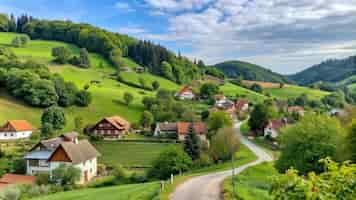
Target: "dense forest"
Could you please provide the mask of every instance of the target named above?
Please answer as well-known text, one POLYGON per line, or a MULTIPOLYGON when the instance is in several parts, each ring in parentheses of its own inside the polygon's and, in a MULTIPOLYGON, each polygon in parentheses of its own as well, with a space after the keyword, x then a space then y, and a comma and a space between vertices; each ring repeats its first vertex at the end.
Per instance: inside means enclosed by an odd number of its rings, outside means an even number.
POLYGON ((120 57, 129 57, 139 64, 147 68, 149 72, 159 75, 176 82, 181 83, 187 82, 200 76, 198 64, 192 62, 188 59, 180 55, 176 55, 172 52, 160 45, 157 45, 149 41, 140 41, 126 35, 110 32, 88 24, 79 24, 68 21, 61 21, 57 20, 53 21, 36 19, 30 16, 24 15, 17 17, 4 15, 0 15, 0 31, 22 33, 26 34, 32 39, 55 40, 70 43, 86 49, 90 52, 98 53, 104 56, 113 62, 118 67, 124 67, 119 60, 120 57))
POLYGON ((336 82, 341 81, 351 76, 356 74, 356 56, 354 56, 344 59, 339 59, 328 60, 317 65, 315 65, 305 70, 294 75, 290 76, 291 79, 302 85, 308 85, 319 81, 328 82, 336 82))
POLYGON ((283 83, 287 83, 289 82, 288 78, 284 77, 284 76, 277 73, 271 71, 260 66, 252 64, 247 62, 237 61, 229 61, 221 63, 220 63, 213 66, 223 72, 225 76, 232 78, 237 78, 241 76, 242 78, 246 80, 250 80, 268 82, 283 83))

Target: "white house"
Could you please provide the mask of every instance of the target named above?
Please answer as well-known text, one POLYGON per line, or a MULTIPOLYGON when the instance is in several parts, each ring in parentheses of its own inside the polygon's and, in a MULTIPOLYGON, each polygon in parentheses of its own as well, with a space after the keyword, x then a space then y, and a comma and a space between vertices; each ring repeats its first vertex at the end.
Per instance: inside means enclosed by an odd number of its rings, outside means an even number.
POLYGON ((194 92, 193 94, 192 88, 188 86, 184 86, 179 92, 177 92, 175 96, 177 97, 181 100, 193 100, 195 97, 194 92))
POLYGON ((40 173, 48 173, 51 177, 52 171, 58 167, 62 164, 71 165, 80 169, 81 173, 81 177, 79 182, 77 183, 82 184, 87 182, 97 175, 97 157, 100 155, 94 147, 86 140, 77 141, 76 133, 69 133, 53 139, 47 140, 42 141, 35 146, 24 158, 26 160, 27 170, 26 170, 28 175, 34 175, 40 173))
POLYGON ((264 129, 264 137, 277 138, 279 135, 280 129, 286 126, 287 125, 287 121, 284 119, 280 120, 271 120, 264 129))
POLYGON ((34 130, 34 129, 30 123, 24 120, 11 120, 7 122, 0 128, 0 140, 14 140, 28 138, 30 137, 34 130))
POLYGON ((214 98, 215 102, 215 106, 221 107, 226 103, 229 101, 224 95, 218 94, 219 95, 215 95, 214 98))
POLYGON ((249 109, 249 103, 248 101, 243 99, 240 99, 236 101, 235 104, 237 112, 242 113, 247 112, 249 109))

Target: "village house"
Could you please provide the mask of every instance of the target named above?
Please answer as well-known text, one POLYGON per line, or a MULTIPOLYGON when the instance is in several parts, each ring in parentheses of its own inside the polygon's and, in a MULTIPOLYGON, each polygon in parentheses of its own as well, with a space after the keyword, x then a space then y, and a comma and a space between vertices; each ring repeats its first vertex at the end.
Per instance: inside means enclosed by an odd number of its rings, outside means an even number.
POLYGON ((299 106, 291 106, 287 108, 288 113, 292 114, 295 113, 299 115, 299 116, 303 116, 305 115, 305 111, 303 107, 299 106))
POLYGON ((221 106, 227 102, 228 101, 230 101, 222 94, 216 94, 218 95, 214 95, 215 106, 221 106))
POLYGON ((175 95, 175 96, 181 100, 192 100, 196 97, 195 96, 191 87, 187 86, 185 86, 179 90, 175 95))
POLYGON ((243 99, 240 99, 235 102, 236 111, 240 113, 244 113, 248 111, 249 109, 249 102, 247 100, 243 99))
POLYGON ((277 120, 270 120, 264 129, 264 137, 269 137, 273 139, 277 138, 279 135, 280 129, 284 127, 288 124, 286 119, 281 119, 277 120))
POLYGON ((14 140, 28 138, 31 136, 34 130, 33 126, 28 122, 24 120, 11 120, 7 122, 0 128, 0 140, 14 140))
POLYGON ((16 185, 31 185, 35 184, 35 181, 36 177, 34 176, 21 175, 13 174, 4 174, 0 179, 0 192, 3 188, 4 189, 9 186, 16 185))
POLYGON ((27 175, 35 175, 39 173, 47 173, 51 176, 53 171, 57 168, 62 164, 71 165, 80 169, 81 173, 81 177, 78 183, 81 184, 87 183, 90 180, 97 175, 97 157, 101 155, 97 151, 87 140, 83 140, 79 141, 77 137, 78 134, 74 132, 70 133, 64 134, 58 137, 47 140, 43 140, 33 147, 30 151, 24 158, 26 161, 26 171, 27 175))
POLYGON ((192 132, 198 135, 201 140, 207 140, 206 136, 207 132, 207 129, 205 123, 201 122, 180 122, 172 123, 167 122, 163 123, 157 123, 156 126, 154 133, 154 136, 158 137, 160 136, 164 136, 175 135, 180 141, 184 141, 185 137, 188 133, 192 132))
POLYGON ((210 109, 209 108, 209 112, 213 112, 222 111, 226 113, 231 117, 232 117, 232 118, 236 116, 236 108, 235 103, 229 100, 228 100, 223 103, 214 105, 215 106, 210 109))
POLYGON ((91 128, 90 133, 92 135, 100 136, 104 138, 105 139, 118 139, 122 138, 123 135, 128 134, 131 127, 131 125, 128 121, 123 118, 119 116, 113 116, 111 117, 107 117, 101 120, 95 125, 91 128))
POLYGON ((134 69, 136 73, 144 73, 145 72, 145 68, 143 67, 137 66, 139 67, 135 67, 134 69))

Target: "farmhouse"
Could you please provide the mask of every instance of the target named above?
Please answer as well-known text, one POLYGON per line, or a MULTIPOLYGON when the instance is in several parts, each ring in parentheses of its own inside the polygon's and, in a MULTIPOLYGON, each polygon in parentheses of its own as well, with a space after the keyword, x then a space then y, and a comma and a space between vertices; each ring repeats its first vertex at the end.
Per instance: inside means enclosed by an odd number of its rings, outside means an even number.
POLYGON ((279 134, 280 129, 284 127, 288 124, 286 119, 283 119, 279 120, 273 120, 269 121, 269 122, 264 129, 264 137, 277 138, 279 134))
POLYGON ((214 96, 215 105, 218 106, 222 106, 224 104, 228 101, 229 101, 224 95, 220 94, 214 96))
POLYGON ((99 136, 101 136, 106 139, 120 139, 121 137, 129 132, 131 126, 129 122, 123 118, 119 116, 114 116, 110 117, 107 117, 98 122, 93 128, 92 127, 90 133, 99 136))
POLYGON ((240 113, 243 113, 248 111, 249 109, 249 102, 247 100, 243 99, 240 99, 235 102, 236 111, 240 113))
POLYGON ((28 122, 24 120, 11 120, 6 123, 0 129, 0 140, 15 140, 20 139, 29 138, 34 130, 33 126, 28 122))
POLYGON ((77 183, 82 184, 87 182, 97 175, 97 157, 100 155, 94 147, 86 140, 78 141, 76 133, 67 133, 69 134, 64 134, 56 138, 41 141, 31 149, 31 150, 24 158, 26 161, 26 171, 28 175, 35 175, 39 173, 47 173, 51 176, 53 171, 62 164, 71 165, 80 169, 81 173, 81 177, 79 182, 77 183))
POLYGON ((295 113, 299 115, 300 116, 304 116, 305 112, 304 108, 300 106, 291 106, 289 107, 288 107, 287 111, 289 111, 287 112, 291 114, 295 113))
POLYGON ((183 86, 185 87, 181 88, 179 92, 177 92, 175 96, 179 98, 181 100, 193 100, 195 97, 194 92, 193 94, 192 88, 188 86, 183 86))
POLYGON ((214 105, 214 107, 209 110, 209 112, 213 112, 222 111, 226 113, 232 117, 234 117, 236 114, 236 108, 235 103, 229 100, 226 101, 226 102, 219 104, 214 105))
POLYGON ((192 132, 196 134, 200 137, 201 140, 206 140, 207 129, 205 123, 201 122, 182 122, 170 123, 166 122, 164 123, 157 123, 154 133, 154 136, 167 136, 172 135, 178 138, 179 140, 184 141, 185 137, 188 133, 192 132))
POLYGON ((5 188, 12 185, 30 185, 35 184, 35 177, 33 176, 20 175, 14 174, 4 174, 0 179, 0 191, 5 188))
POLYGON ((139 67, 135 67, 134 69, 136 73, 144 73, 145 72, 145 68, 143 67, 137 66, 139 67))

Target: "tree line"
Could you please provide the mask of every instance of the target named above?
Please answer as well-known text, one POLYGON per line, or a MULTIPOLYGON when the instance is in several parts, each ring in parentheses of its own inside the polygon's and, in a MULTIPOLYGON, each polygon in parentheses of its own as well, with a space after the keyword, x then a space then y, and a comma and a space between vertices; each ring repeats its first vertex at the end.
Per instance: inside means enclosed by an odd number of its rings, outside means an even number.
POLYGON ((88 106, 91 101, 91 93, 83 89, 83 90, 78 89, 74 83, 64 81, 60 75, 56 74, 52 75, 47 67, 34 61, 30 60, 21 61, 9 48, 0 48, 0 87, 6 88, 10 95, 23 100, 29 105, 39 107, 48 107, 57 104, 61 106, 66 107, 73 105, 84 106, 88 106))
POLYGON ((139 64, 145 66, 151 73, 162 76, 178 83, 183 83, 198 78, 201 74, 198 66, 204 66, 201 60, 197 63, 192 62, 187 58, 180 55, 176 55, 161 45, 157 45, 149 41, 140 41, 126 35, 110 32, 88 24, 79 24, 68 21, 61 21, 57 20, 53 21, 36 19, 30 16, 25 15, 15 18, 12 14, 10 18, 5 15, 0 15, 0 31, 24 33, 28 35, 32 39, 55 40, 74 44, 91 52, 99 53, 109 59, 117 67, 124 67, 124 63, 119 61, 121 56, 130 58, 139 64))

